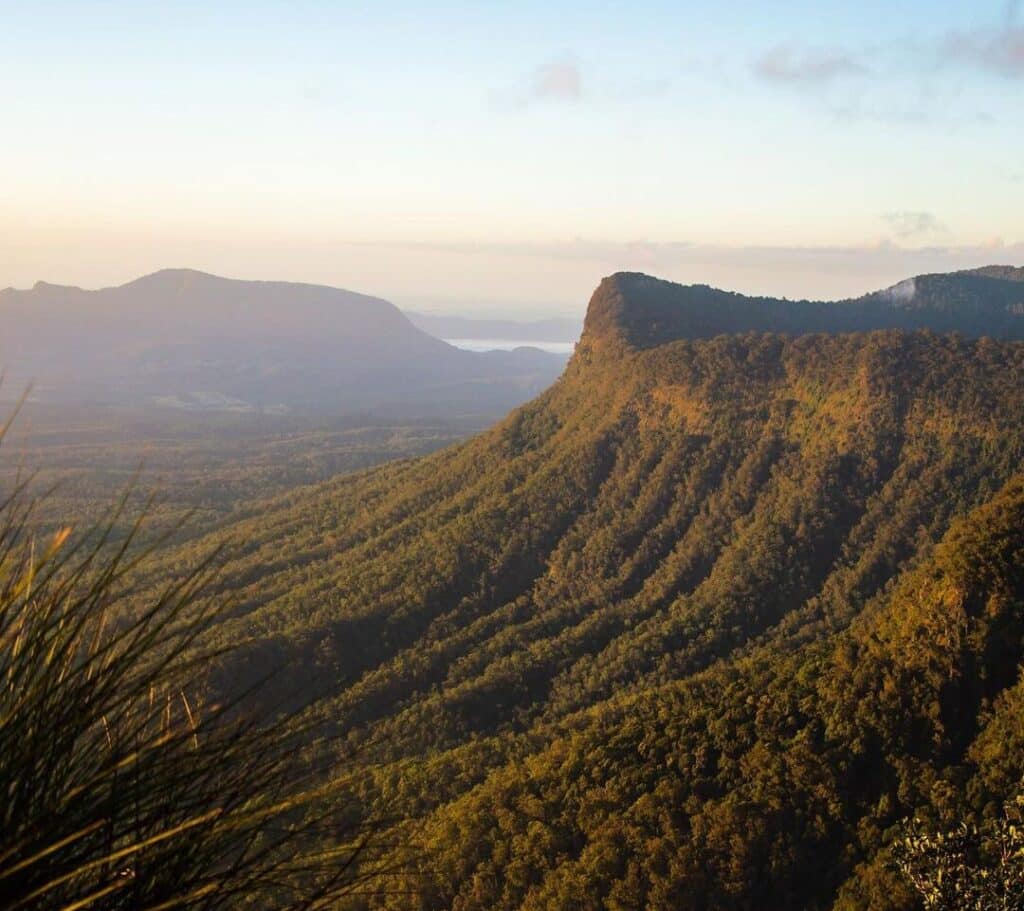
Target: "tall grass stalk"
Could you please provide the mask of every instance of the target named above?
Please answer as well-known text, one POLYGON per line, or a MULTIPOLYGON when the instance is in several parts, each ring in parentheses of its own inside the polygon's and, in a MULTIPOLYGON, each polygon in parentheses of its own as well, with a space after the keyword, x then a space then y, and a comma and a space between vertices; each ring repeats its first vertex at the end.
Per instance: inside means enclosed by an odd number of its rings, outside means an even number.
POLYGON ((307 733, 289 718, 268 720, 247 716, 245 694, 217 703, 204 693, 203 680, 223 651, 203 646, 203 636, 217 616, 218 605, 201 594, 216 572, 217 553, 139 604, 124 597, 132 571, 151 551, 138 545, 138 530, 114 544, 112 534, 124 504, 103 525, 78 536, 65 528, 43 542, 33 536, 33 505, 26 478, 0 501, 0 907, 7 909, 146 909, 263 907, 305 909, 333 906, 344 893, 366 889, 379 870, 366 871, 372 832, 350 822, 337 777, 328 783, 300 761, 307 733))

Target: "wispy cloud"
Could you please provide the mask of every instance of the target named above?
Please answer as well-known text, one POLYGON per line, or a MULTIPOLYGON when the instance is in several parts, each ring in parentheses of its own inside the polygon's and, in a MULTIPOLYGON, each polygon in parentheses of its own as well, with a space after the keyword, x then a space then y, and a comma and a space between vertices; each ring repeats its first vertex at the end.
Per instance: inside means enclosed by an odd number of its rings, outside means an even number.
POLYGON ((942 56, 949 62, 965 64, 1011 78, 1024 78, 1024 26, 1016 25, 1016 13, 1003 27, 983 29, 954 33, 948 37, 942 50, 942 56))
POLYGON ((577 101, 583 96, 582 76, 578 66, 573 60, 552 61, 537 68, 532 75, 529 90, 529 97, 538 100, 551 99, 558 100, 577 101))
POLYGON ((526 75, 520 85, 493 93, 492 100, 498 107, 514 109, 519 109, 542 103, 578 103, 584 98, 584 81, 580 66, 572 58, 564 58, 543 63, 526 75))
POLYGON ((497 109, 514 110, 548 105, 607 104, 637 103, 665 97, 672 89, 673 81, 665 75, 622 72, 602 72, 596 80, 572 57, 562 57, 545 63, 524 74, 519 83, 491 93, 490 100, 497 109))
POLYGON ((752 69, 756 76, 768 82, 792 85, 813 87, 822 85, 843 77, 864 73, 867 68, 850 54, 842 51, 814 49, 797 49, 787 46, 778 46, 767 51, 753 62, 752 69))
POLYGON ((933 213, 922 211, 894 211, 883 214, 882 218, 889 226, 896 238, 907 241, 914 241, 949 234, 949 229, 933 213))
POLYGON ((928 37, 911 36, 844 48, 826 49, 787 44, 768 48, 748 66, 763 83, 807 89, 831 89, 820 93, 819 103, 827 103, 837 121, 862 121, 911 126, 970 126, 994 123, 997 119, 978 93, 965 91, 959 68, 1011 79, 1024 79, 1024 0, 1007 0, 1002 13, 975 26, 928 37))
POLYGON ((940 50, 940 60, 945 63, 957 63, 971 66, 1010 78, 1024 78, 1024 26, 1020 22, 1022 0, 1008 0, 1001 24, 955 32, 949 35, 940 50))

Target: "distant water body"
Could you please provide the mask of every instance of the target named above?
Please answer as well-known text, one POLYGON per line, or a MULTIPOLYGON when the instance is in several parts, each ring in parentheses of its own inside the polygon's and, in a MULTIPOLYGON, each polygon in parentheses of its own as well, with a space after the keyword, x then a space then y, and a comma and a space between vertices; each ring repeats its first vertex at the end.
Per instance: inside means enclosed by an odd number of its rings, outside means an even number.
POLYGON ((496 339, 481 339, 447 338, 446 342, 456 347, 466 350, 479 352, 495 350, 511 350, 521 347, 530 347, 557 354, 572 354, 576 342, 566 341, 529 341, 494 338, 496 339))

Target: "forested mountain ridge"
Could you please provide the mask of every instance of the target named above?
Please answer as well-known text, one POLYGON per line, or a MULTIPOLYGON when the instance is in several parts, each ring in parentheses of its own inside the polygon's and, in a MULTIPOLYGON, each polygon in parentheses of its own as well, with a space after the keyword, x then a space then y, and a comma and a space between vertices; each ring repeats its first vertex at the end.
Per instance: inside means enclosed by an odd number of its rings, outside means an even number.
POLYGON ((916 276, 889 288, 854 299, 830 302, 751 297, 702 285, 680 285, 637 273, 618 273, 605 279, 592 297, 584 328, 584 340, 619 335, 633 346, 652 346, 679 338, 705 338, 724 333, 771 331, 792 334, 849 332, 888 329, 960 332, 969 336, 989 335, 1004 338, 1024 338, 1024 270, 1006 266, 992 266, 964 272, 916 276))
MULTIPOLYGON (((1020 570, 1024 540, 1024 343, 896 330, 828 334, 742 333, 661 341, 658 327, 645 335, 636 315, 671 311, 654 294, 661 284, 618 275, 598 288, 578 351, 558 383, 488 432, 436 455, 386 466, 262 503, 224 531, 235 543, 216 592, 228 605, 216 635, 246 648, 222 673, 236 686, 278 664, 280 691, 325 694, 316 710, 337 735, 312 747, 319 761, 358 747, 367 773, 358 797, 405 820, 393 835, 422 859, 422 873, 391 895, 354 900, 357 906, 433 909, 910 909, 912 898, 885 866, 885 847, 901 819, 916 812, 945 825, 971 814, 992 814, 1024 775, 1021 729, 1024 593, 1020 570)), ((152 570, 170 574, 221 536, 215 535, 152 570)))

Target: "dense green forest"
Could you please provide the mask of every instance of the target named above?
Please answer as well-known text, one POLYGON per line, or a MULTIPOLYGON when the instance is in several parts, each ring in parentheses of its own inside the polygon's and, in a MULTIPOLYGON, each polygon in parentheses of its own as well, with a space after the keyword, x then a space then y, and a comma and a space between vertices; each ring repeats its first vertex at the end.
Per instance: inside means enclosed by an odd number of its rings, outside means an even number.
POLYGON ((143 409, 61 405, 30 398, 18 408, 16 397, 0 407, 9 425, 0 447, 0 489, 11 491, 19 479, 32 475, 34 492, 48 494, 36 504, 36 520, 49 529, 72 523, 80 528, 105 516, 114 502, 128 490, 131 509, 123 518, 123 534, 146 503, 146 530, 151 534, 176 527, 179 538, 200 534, 277 493, 392 460, 427 454, 474 433, 494 422, 490 416, 454 413, 446 417, 412 417, 408 414, 287 415, 215 412, 187 412, 155 407, 143 409))
MULTIPOLYGON (((223 565, 205 589, 216 610, 202 646, 216 655, 213 690, 231 696, 272 675, 257 692, 264 712, 301 711, 311 726, 299 759, 310 774, 344 768, 328 799, 348 821, 388 819, 374 863, 397 874, 338 906, 354 909, 773 909, 910 911, 919 901, 891 854, 911 816, 933 832, 998 817, 1024 777, 1024 343, 987 336, 1016 335, 1018 273, 987 271, 914 280, 917 288, 945 288, 912 318, 960 321, 967 335, 890 328, 853 332, 694 331, 687 313, 703 292, 629 274, 606 279, 595 294, 578 351, 556 385, 488 431, 438 452, 328 479, 329 467, 351 468, 440 443, 438 430, 342 428, 236 450, 158 449, 176 490, 158 527, 192 504, 204 509, 197 526, 132 573, 127 598, 140 604, 224 546, 223 565)), ((99 479, 83 471, 58 512, 94 506, 119 474, 99 479)), ((83 454, 57 433, 48 472, 83 454)), ((702 305, 711 322, 724 316, 710 299, 702 305)))
POLYGON ((692 340, 661 329, 660 340, 632 341, 634 276, 606 280, 595 296, 583 340, 561 381, 487 433, 438 453, 283 493, 212 532, 163 555, 135 582, 140 590, 177 573, 227 538, 230 553, 211 594, 224 603, 211 642, 237 647, 219 668, 218 685, 236 689, 276 669, 267 706, 292 706, 322 696, 311 712, 324 733, 307 748, 310 767, 355 759, 361 769, 343 798, 394 819, 395 868, 416 870, 386 894, 350 899, 353 907, 494 909, 911 909, 917 899, 889 863, 888 847, 912 814, 938 828, 998 814, 1024 775, 1024 685, 1018 677, 1024 638, 1024 343, 896 330, 834 334, 739 333, 692 340))

